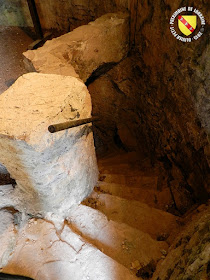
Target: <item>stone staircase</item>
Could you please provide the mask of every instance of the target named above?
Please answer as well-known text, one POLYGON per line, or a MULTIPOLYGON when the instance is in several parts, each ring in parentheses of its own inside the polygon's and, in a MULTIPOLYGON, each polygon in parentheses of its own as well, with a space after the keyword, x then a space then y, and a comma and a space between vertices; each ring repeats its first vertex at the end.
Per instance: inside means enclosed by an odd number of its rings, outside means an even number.
MULTIPOLYGON (((98 161, 100 174, 98 183, 93 192, 73 213, 68 219, 68 221, 73 231, 81 236, 86 242, 90 243, 100 250, 100 251, 128 269, 133 274, 134 280, 137 273, 137 279, 150 279, 148 278, 141 278, 139 272, 142 268, 154 266, 167 255, 168 249, 174 237, 179 230, 179 221, 178 217, 159 209, 160 205, 153 198, 161 198, 161 192, 169 193, 166 191, 157 191, 157 174, 148 175, 148 170, 143 170, 139 161, 135 154, 131 153, 109 156, 98 161)), ((106 279, 126 279, 125 276, 118 275, 106 279)))
POLYGON ((150 163, 146 160, 140 162, 133 153, 111 155, 98 161, 100 174, 98 183, 93 192, 83 203, 76 207, 61 226, 51 221, 35 218, 31 219, 18 229, 11 221, 6 234, 0 241, 0 247, 5 253, 0 255, 2 272, 27 276, 37 280, 82 280, 88 279, 113 280, 150 279, 157 263, 165 258, 171 243, 180 227, 178 217, 160 209, 159 200, 161 191, 157 191, 157 184, 158 174, 144 167, 150 163))
POLYGON ((98 183, 93 192, 74 213, 73 217, 69 217, 69 222, 78 233, 89 242, 93 244, 104 253, 126 267, 134 273, 140 269, 165 258, 168 249, 174 237, 179 229, 179 218, 165 211, 161 210, 161 201, 170 200, 170 191, 166 189, 159 191, 157 190, 158 174, 151 174, 151 168, 144 170, 141 165, 150 165, 147 159, 140 161, 134 153, 119 154, 109 156, 98 161, 100 174, 98 183), (160 200, 158 205, 157 199, 160 200), (85 219, 83 216, 85 211, 85 219))

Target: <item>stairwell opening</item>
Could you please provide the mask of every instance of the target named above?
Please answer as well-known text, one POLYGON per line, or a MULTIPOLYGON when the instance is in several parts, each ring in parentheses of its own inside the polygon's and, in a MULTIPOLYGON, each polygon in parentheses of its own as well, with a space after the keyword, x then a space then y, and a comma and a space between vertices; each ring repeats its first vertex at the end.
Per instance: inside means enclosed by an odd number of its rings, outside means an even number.
POLYGON ((93 106, 93 114, 99 116, 101 121, 93 124, 96 149, 99 158, 112 150, 118 149, 122 151, 137 153, 140 162, 147 158, 151 161, 148 169, 153 170, 158 177, 158 184, 157 189, 161 191, 166 188, 169 190, 169 197, 168 203, 165 203, 167 210, 177 215, 182 215, 187 211, 195 204, 205 203, 208 199, 209 173, 208 154, 207 152, 208 142, 206 133, 199 120, 196 112, 193 108, 193 104, 192 100, 189 96, 185 98, 191 108, 186 113, 186 105, 177 103, 177 97, 174 97, 172 92, 157 85, 153 89, 150 85, 149 75, 150 70, 146 68, 142 61, 142 56, 137 49, 133 49, 128 56, 110 70, 88 85, 88 89, 91 95, 93 106), (185 117, 186 124, 194 131, 186 131, 186 127, 182 123, 185 117), (202 137, 198 139, 196 135, 192 133, 197 130, 202 137), (195 141, 199 141, 199 149, 195 147, 195 141), (138 70, 144 68, 144 74, 138 70), (195 122, 191 119, 194 114, 195 122))

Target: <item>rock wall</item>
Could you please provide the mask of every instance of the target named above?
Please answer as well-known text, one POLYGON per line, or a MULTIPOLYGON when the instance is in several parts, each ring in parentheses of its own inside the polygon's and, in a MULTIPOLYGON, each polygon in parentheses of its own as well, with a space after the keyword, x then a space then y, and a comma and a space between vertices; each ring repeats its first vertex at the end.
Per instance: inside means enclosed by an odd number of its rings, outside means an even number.
POLYGON ((151 88, 150 71, 145 68, 142 63, 142 59, 140 54, 135 53, 124 60, 107 73, 89 85, 88 89, 91 95, 93 104, 93 114, 99 115, 102 121, 94 124, 94 131, 96 146, 99 151, 103 149, 108 149, 114 145, 117 145, 129 151, 134 150, 149 155, 153 163, 159 160, 166 171, 168 175, 167 183, 173 193, 177 208, 180 212, 184 212, 188 208, 197 200, 204 200, 208 197, 207 193, 209 184, 209 167, 206 153, 208 145, 206 133, 202 127, 193 103, 190 97, 175 98, 176 94, 169 94, 167 87, 161 86, 159 94, 156 88, 151 88))
POLYGON ((209 68, 208 28, 209 16, 204 1, 177 1, 173 2, 159 0, 151 4, 150 1, 139 2, 138 11, 138 16, 136 25, 135 44, 139 55, 138 64, 139 70, 142 75, 138 80, 141 85, 140 98, 140 104, 142 127, 151 154, 162 160, 170 175, 172 187, 179 191, 185 188, 190 194, 194 193, 197 198, 205 199, 206 195, 206 191, 210 191, 209 175, 210 171, 208 163, 209 157, 209 143, 207 138, 207 134, 209 130, 209 94, 208 90, 209 80, 208 76, 209 68), (188 43, 181 42, 172 36, 169 29, 169 20, 174 11, 184 5, 196 7, 204 14, 206 21, 206 25, 204 34, 199 40, 188 43))
POLYGON ((92 21, 106 13, 111 13, 119 11, 123 11, 127 9, 129 5, 127 0, 109 0, 105 1, 101 0, 93 0, 89 1, 85 0, 64 0, 60 1, 52 0, 36 0, 39 11, 40 17, 41 22, 43 27, 47 29, 54 28, 66 32, 71 31, 75 28, 82 25, 86 24, 91 21, 92 21))
MULTIPOLYGON (((114 12, 119 11, 124 11, 128 9, 129 5, 129 0, 110 0, 106 1, 100 0, 64 0, 60 1, 54 0, 35 0, 41 24, 43 29, 55 29, 64 33, 71 31, 75 28, 82 25, 86 24, 91 21, 92 21, 106 13, 114 12)), ((0 25, 24 26, 29 27, 33 26, 31 18, 27 4, 27 1, 23 0, 0 0, 0 25)))
POLYGON ((169 250, 168 254, 165 259, 159 262, 156 270, 151 280, 185 280, 191 279, 193 280, 210 279, 210 233, 209 229, 210 225, 210 207, 208 206, 202 205, 192 213, 185 218, 188 225, 185 228, 178 236, 174 241, 172 245, 169 250))
POLYGON ((126 148, 146 148, 153 160, 159 159, 168 173, 168 183, 172 191, 179 210, 184 211, 197 200, 206 200, 210 191, 209 164, 210 155, 208 135, 209 131, 209 104, 210 100, 208 91, 209 85, 209 65, 208 26, 209 18, 204 1, 178 1, 172 2, 159 0, 153 3, 149 1, 136 1, 136 13, 130 15, 136 17, 135 21, 134 52, 127 58, 103 76, 88 86, 93 102, 93 111, 105 117, 104 124, 95 127, 95 132, 97 144, 103 146, 106 142, 108 146, 117 139, 126 148), (170 32, 169 20, 172 14, 179 8, 186 5, 193 6, 203 12, 207 23, 204 34, 200 39, 191 43, 183 43, 174 38, 170 32), (127 135, 132 135, 132 143, 127 135))
POLYGON ((128 151, 141 150, 147 151, 145 140, 145 137, 142 133, 141 122, 140 118, 139 97, 138 72, 136 72, 138 61, 138 56, 133 56, 125 59, 108 72, 97 79, 88 86, 88 89, 91 95, 93 106, 93 114, 100 116, 101 121, 94 124, 94 133, 97 150, 102 151, 107 150, 115 145, 128 151))

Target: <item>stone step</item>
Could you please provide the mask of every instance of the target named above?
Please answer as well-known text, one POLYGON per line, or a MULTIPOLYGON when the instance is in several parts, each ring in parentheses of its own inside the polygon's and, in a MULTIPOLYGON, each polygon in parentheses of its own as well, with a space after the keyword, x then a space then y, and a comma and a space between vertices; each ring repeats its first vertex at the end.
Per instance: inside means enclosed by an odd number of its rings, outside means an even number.
POLYGON ((118 165, 118 164, 116 165, 111 165, 107 166, 103 165, 102 166, 98 165, 99 170, 100 174, 107 174, 120 175, 133 176, 137 176, 156 177, 156 176, 158 177, 160 173, 158 169, 159 168, 152 168, 145 165, 145 166, 136 165, 128 164, 122 164, 118 165))
POLYGON ((126 268, 100 251, 100 250, 86 242, 81 236, 73 232, 67 223, 60 231, 55 229, 54 224, 45 220, 37 219, 31 219, 18 233, 14 226, 4 233, 4 238, 0 238, 0 248, 4 248, 0 252, 0 267, 2 268, 1 272, 6 273, 26 276, 38 280, 67 280, 71 279, 76 280, 109 280, 124 279, 129 280, 140 279, 135 276, 126 268), (6 247, 2 247, 2 242, 9 245, 6 247))
POLYGON ((125 154, 127 153, 115 147, 112 147, 111 150, 104 152, 104 154, 101 154, 97 157, 99 162, 100 161, 106 160, 111 158, 111 159, 123 154, 125 154))
POLYGON ((83 239, 94 245, 107 255, 129 269, 138 270, 141 265, 145 266, 153 260, 156 262, 161 259, 162 255, 168 250, 168 246, 166 242, 153 240, 148 234, 131 227, 125 224, 116 222, 108 219, 103 213, 84 205, 80 205, 74 211, 68 219, 72 228, 83 237, 83 239))
POLYGON ((116 153, 112 155, 109 155, 106 157, 99 159, 99 163, 101 164, 105 164, 109 163, 113 164, 120 163, 134 163, 143 160, 142 158, 138 157, 138 155, 134 152, 124 153, 124 152, 122 153, 116 153))
POLYGON ((150 158, 146 157, 139 157, 134 153, 127 153, 122 155, 118 154, 114 155, 116 156, 100 159, 98 159, 98 162, 99 166, 107 166, 111 165, 114 166, 122 164, 133 165, 145 164, 146 163, 147 165, 151 165, 151 161, 150 158))
POLYGON ((147 204, 151 207, 158 208, 158 209, 167 210, 168 206, 172 204, 172 200, 169 188, 165 188, 161 191, 155 190, 155 189, 140 187, 127 187, 127 185, 118 184, 112 183, 101 182, 99 181, 97 185, 97 187, 95 187, 95 191, 100 193, 104 193, 116 196, 130 200, 136 200, 147 204))
MULTIPOLYGON (((135 165, 124 163, 121 164, 116 164, 105 166, 107 165, 97 165, 99 166, 99 170, 101 174, 125 174, 125 173, 129 175, 144 175, 145 173, 146 172, 139 167, 141 166, 135 165)), ((152 173, 152 170, 150 170, 150 173, 152 173)), ((148 170, 147 172, 149 172, 148 170)))
POLYGON ((130 176, 126 174, 127 175, 117 174, 100 174, 99 179, 99 181, 107 183, 113 183, 125 185, 128 187, 139 187, 144 188, 157 190, 158 177, 156 176, 148 176, 132 175, 130 176))
POLYGON ((125 223, 143 232, 147 233, 154 239, 160 240, 164 236, 170 236, 172 231, 177 230, 178 226, 177 220, 178 218, 171 214, 155 208, 150 207, 146 204, 133 200, 132 201, 115 196, 107 194, 101 194, 93 192, 90 197, 86 199, 83 203, 84 204, 100 211, 106 215, 110 219, 117 222, 121 223, 125 223))

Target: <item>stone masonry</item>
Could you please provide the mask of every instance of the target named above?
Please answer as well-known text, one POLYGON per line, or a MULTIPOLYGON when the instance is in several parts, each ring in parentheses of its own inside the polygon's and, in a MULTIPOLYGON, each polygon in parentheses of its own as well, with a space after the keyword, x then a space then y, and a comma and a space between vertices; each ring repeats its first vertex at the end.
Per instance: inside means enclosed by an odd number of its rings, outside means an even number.
POLYGON ((98 178, 98 173, 91 125, 85 125, 71 129, 62 131, 52 134, 48 132, 48 126, 52 124, 73 120, 91 117, 91 99, 86 87, 78 78, 45 74, 29 73, 19 78, 12 87, 11 87, 0 96, 0 158, 1 162, 18 184, 10 195, 10 201, 6 201, 2 197, 1 202, 5 206, 13 206, 19 211, 43 216, 47 213, 55 213, 60 216, 67 215, 72 206, 81 202, 86 196, 90 194, 98 178))

